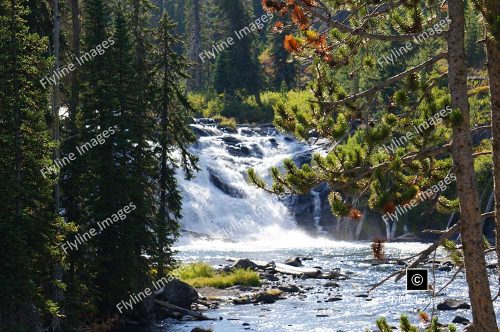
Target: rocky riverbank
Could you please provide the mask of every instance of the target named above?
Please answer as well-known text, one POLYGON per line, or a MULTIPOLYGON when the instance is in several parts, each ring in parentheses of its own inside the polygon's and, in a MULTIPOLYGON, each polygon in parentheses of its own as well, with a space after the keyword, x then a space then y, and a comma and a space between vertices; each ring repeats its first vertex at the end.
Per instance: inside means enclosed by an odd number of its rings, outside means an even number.
MULTIPOLYGON (((314 259, 310 257, 292 257, 282 263, 268 262, 246 259, 228 259, 228 264, 219 267, 219 271, 225 273, 241 268, 253 270, 259 274, 261 282, 259 287, 242 286, 238 285, 226 288, 203 287, 195 288, 177 279, 173 279, 153 298, 148 298, 142 305, 126 315, 121 321, 121 326, 145 326, 154 321, 160 321, 169 318, 181 321, 206 320, 239 320, 234 317, 217 317, 213 315, 214 310, 223 305, 243 306, 248 305, 265 305, 288 299, 296 299, 303 302, 312 295, 322 300, 315 300, 318 304, 322 303, 328 306, 333 302, 344 301, 342 289, 350 283, 350 279, 356 273, 337 268, 331 269, 325 269, 320 266, 314 266, 314 259), (303 266, 306 261, 308 266, 303 266), (213 312, 208 315, 207 311, 213 312)), ((467 303, 458 299, 441 299, 435 309, 450 311, 471 308, 467 303)), ((438 271, 449 271, 455 268, 452 262, 446 259, 427 260, 424 264, 432 266, 438 271)), ((384 264, 404 268, 406 262, 402 260, 386 260, 382 261, 369 260, 365 262, 373 266, 384 264)), ((356 298, 369 302, 378 299, 367 291, 372 285, 364 285, 367 287, 352 295, 356 298)), ((458 315, 453 319, 453 323, 464 325, 469 324, 467 318, 458 315)), ((316 317, 320 318, 328 317, 326 310, 318 307, 316 317)), ((433 294, 430 290, 429 297, 433 294)), ((195 331, 205 331, 200 329, 195 331)))

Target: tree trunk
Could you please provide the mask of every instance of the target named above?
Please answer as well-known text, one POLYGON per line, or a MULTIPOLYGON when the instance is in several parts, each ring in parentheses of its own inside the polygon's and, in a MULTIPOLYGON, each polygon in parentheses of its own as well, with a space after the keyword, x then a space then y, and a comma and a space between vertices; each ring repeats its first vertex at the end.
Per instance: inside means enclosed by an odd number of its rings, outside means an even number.
MULTIPOLYGON (((61 154, 59 144, 60 140, 59 119, 59 106, 60 102, 59 89, 59 82, 58 82, 53 86, 52 95, 52 138, 57 145, 54 151, 53 156, 54 160, 60 160, 61 154)), ((53 48, 55 61, 54 70, 58 71, 60 67, 60 23, 59 0, 53 0, 53 18, 54 22, 53 31, 53 48)), ((56 262, 54 267, 53 276, 56 282, 53 287, 53 298, 55 302, 59 302, 63 300, 63 290, 57 285, 63 282, 63 269, 60 262, 56 262)), ((58 178, 55 183, 54 194, 54 201, 55 215, 59 217, 60 211, 60 183, 58 178)), ((56 331, 60 330, 60 318, 55 316, 52 322, 52 329, 56 331)))
POLYGON ((255 99, 258 106, 261 107, 263 106, 260 94, 261 93, 257 91, 254 95, 255 95, 255 99))
POLYGON ((461 111, 462 121, 453 127, 453 158, 456 171, 457 185, 462 222, 460 228, 462 239, 467 282, 469 287, 469 294, 472 310, 474 331, 485 332, 498 331, 491 295, 483 250, 483 239, 481 225, 481 215, 478 190, 473 164, 472 149, 472 140, 470 128, 470 119, 467 90, 467 75, 465 61, 464 38, 464 5, 463 0, 450 0, 448 4, 449 8, 449 16, 452 21, 448 38, 449 88, 451 95, 452 109, 461 111))
MULTIPOLYGON (((192 4, 191 8, 186 8, 191 17, 189 30, 191 39, 190 41, 189 58, 193 65, 190 69, 190 77, 187 82, 187 91, 200 91, 203 87, 202 72, 203 68, 199 55, 202 51, 201 22, 200 17, 201 5, 200 0, 192 0, 192 4)), ((188 4, 191 2, 187 2, 188 4)))
MULTIPOLYGON (((494 169, 493 173, 494 179, 494 185, 495 207, 496 214, 495 218, 496 222, 496 250, 499 263, 500 261, 500 179, 500 40, 493 38, 487 38, 488 69, 491 97, 491 117, 492 135, 493 159, 494 169)), ((500 15, 500 8, 497 8, 496 15, 500 15)), ((500 264, 498 268, 499 274, 499 286, 500 284, 500 264)), ((500 7, 500 2, 498 2, 496 7, 500 7)))

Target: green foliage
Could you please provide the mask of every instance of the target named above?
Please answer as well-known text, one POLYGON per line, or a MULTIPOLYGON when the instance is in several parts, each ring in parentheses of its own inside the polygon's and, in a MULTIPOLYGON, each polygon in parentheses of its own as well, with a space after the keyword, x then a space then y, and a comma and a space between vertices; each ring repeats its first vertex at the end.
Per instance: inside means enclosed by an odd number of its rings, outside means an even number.
POLYGON ((236 123, 236 119, 232 118, 227 118, 223 116, 217 115, 218 116, 214 116, 213 119, 218 122, 220 127, 225 128, 236 129, 237 125, 236 123))
MULTIPOLYGON (((224 50, 217 58, 214 76, 214 85, 218 94, 225 93, 234 96, 241 95, 245 96, 250 95, 259 95, 261 88, 261 76, 257 60, 258 55, 254 52, 252 40, 249 36, 237 41, 238 45, 224 50)), ((245 26, 251 21, 247 13, 241 0, 219 0, 217 4, 222 21, 227 22, 225 29, 227 35, 231 35, 245 26)))
MULTIPOLYGON (((411 323, 407 315, 403 315, 400 317, 399 332, 415 332, 422 331, 416 326, 411 324, 411 323)), ((437 316, 434 316, 429 326, 425 330, 425 332, 438 332, 443 331, 456 332, 456 328, 454 325, 450 324, 447 329, 443 329, 439 327, 438 318, 437 316)), ((393 330, 387 322, 385 318, 380 318, 375 322, 380 332, 392 332, 393 330)))
POLYGON ((332 213, 333 214, 340 217, 349 215, 350 208, 345 204, 344 203, 341 195, 337 192, 331 192, 328 197, 332 213))
POLYGON ((180 279, 195 287, 205 287, 228 288, 236 285, 247 286, 259 286, 260 284, 259 274, 254 271, 242 269, 236 269, 227 273, 216 273, 214 269, 209 265, 205 263, 192 263, 181 267, 174 271, 174 275, 178 275, 180 279))
POLYGON ((246 97, 242 100, 229 95, 223 95, 219 96, 199 93, 192 93, 187 96, 193 107, 201 116, 213 118, 219 116, 223 116, 229 118, 233 118, 239 123, 268 123, 273 121, 273 114, 280 105, 285 104, 289 107, 295 107, 298 109, 304 109, 309 107, 308 99, 312 97, 311 93, 304 91, 292 91, 294 90, 283 93, 268 91, 261 93, 261 105, 258 105, 253 96, 246 97))
MULTIPOLYGON (((54 203, 51 191, 55 183, 54 177, 47 173, 47 167, 52 166, 52 150, 56 145, 51 140, 48 126, 51 122, 49 103, 49 88, 47 83, 43 86, 39 81, 43 76, 51 74, 52 64, 46 53, 48 40, 30 29, 34 22, 26 22, 29 15, 25 1, 1 1, 0 6, 0 75, 2 83, 0 87, 0 174, 3 180, 0 189, 0 196, 2 203, 0 210, 0 251, 2 255, 0 262, 0 282, 2 289, 0 298, 1 328, 10 331, 36 331, 44 320, 49 321, 59 314, 61 304, 52 300, 54 287, 64 288, 65 284, 59 282, 53 285, 51 276, 55 267, 62 264, 62 250, 58 247, 67 231, 63 226, 63 220, 54 213, 54 203)), ((37 17, 41 22, 48 17, 37 17)))
POLYGON ((195 262, 197 263, 192 263, 180 266, 180 267, 173 271, 173 275, 174 275, 183 280, 193 279, 198 278, 209 278, 214 276, 215 272, 212 266, 206 263, 202 262, 195 262))

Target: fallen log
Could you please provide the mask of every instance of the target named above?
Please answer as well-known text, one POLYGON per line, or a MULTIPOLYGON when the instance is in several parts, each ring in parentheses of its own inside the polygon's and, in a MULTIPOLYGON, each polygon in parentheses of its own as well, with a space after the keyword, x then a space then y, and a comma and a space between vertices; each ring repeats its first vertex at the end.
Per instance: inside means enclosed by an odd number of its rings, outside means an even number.
POLYGON ((285 264, 279 263, 275 263, 275 269, 277 272, 298 276, 304 275, 310 277, 315 278, 321 275, 321 271, 320 270, 315 268, 297 267, 292 266, 285 264))
POLYGON ((178 312, 184 315, 188 315, 198 319, 201 320, 216 320, 218 319, 208 317, 198 312, 191 310, 186 309, 169 303, 167 302, 155 299, 154 301, 159 305, 170 310, 178 312))
POLYGON ((249 260, 253 263, 261 270, 271 269, 281 273, 290 275, 299 276, 304 275, 308 277, 315 278, 320 277, 322 274, 320 270, 315 268, 299 267, 292 266, 287 264, 280 263, 276 263, 272 261, 249 260))

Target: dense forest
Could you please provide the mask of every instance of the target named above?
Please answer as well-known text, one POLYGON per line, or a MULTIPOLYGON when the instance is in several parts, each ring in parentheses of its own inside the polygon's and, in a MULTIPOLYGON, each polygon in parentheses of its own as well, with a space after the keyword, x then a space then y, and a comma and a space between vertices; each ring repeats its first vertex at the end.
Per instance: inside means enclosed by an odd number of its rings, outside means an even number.
MULTIPOLYGON (((500 2, 496 0, 415 1, 411 0, 365 1, 349 0, 0 0, 0 170, 1 174, 0 247, 2 258, 0 265, 0 331, 107 331, 144 316, 145 306, 124 315, 120 303, 172 275, 179 264, 174 247, 182 232, 183 196, 179 180, 191 181, 204 166, 191 148, 200 141, 193 128, 194 119, 209 118, 225 133, 237 133, 240 126, 271 126, 305 146, 327 141, 325 153, 315 153, 308 162, 299 164, 289 157, 263 174, 248 166, 248 184, 269 195, 302 197, 326 183, 331 214, 360 233, 367 216, 377 216, 386 231, 384 239, 375 239, 372 248, 377 260, 377 247, 403 233, 423 234, 433 242, 408 267, 417 268, 439 247, 446 249, 457 269, 465 272, 472 317, 468 331, 491 332, 498 330, 494 304, 498 297, 489 290, 500 287, 499 273, 495 270, 495 285, 489 280, 488 255, 500 256, 500 218, 497 214, 500 202, 500 2), (459 233, 459 241, 449 240, 459 233)), ((403 316, 400 331, 418 331, 403 316)), ((376 324, 381 332, 392 330, 383 319, 376 324)), ((439 331, 437 321, 431 318, 429 331, 439 331)))

